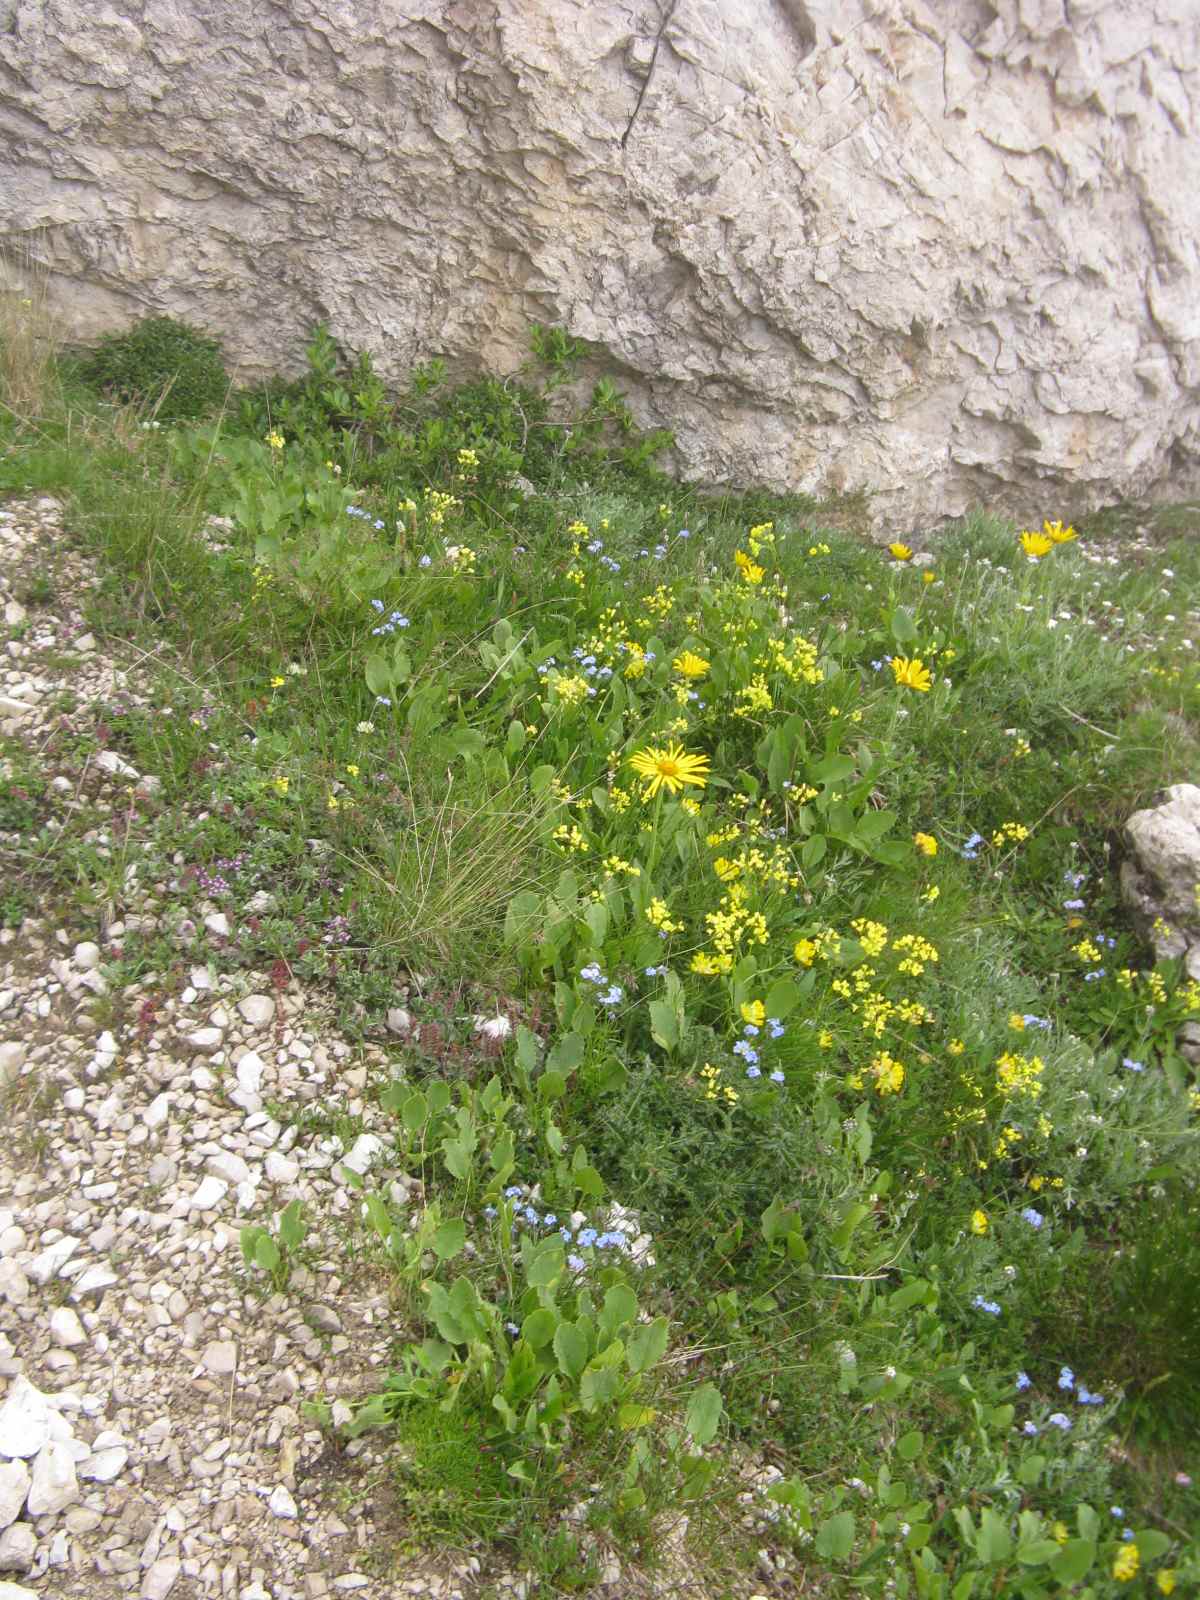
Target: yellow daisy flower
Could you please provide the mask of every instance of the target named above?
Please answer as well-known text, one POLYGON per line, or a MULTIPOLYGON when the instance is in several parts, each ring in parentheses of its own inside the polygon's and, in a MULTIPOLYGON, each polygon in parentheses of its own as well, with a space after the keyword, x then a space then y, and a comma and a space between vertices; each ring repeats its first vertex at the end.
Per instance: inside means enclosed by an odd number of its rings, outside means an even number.
POLYGON ((704 787, 707 781, 710 759, 707 755, 687 753, 680 744, 671 744, 663 748, 651 746, 637 752, 629 758, 629 764, 638 775, 646 781, 646 797, 654 798, 662 787, 673 795, 689 785, 704 787))

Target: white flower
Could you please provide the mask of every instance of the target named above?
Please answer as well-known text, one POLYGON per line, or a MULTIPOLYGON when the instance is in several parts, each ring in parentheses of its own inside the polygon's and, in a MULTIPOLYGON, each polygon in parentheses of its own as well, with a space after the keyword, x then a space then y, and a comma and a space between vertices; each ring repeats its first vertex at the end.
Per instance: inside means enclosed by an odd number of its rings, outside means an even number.
POLYGON ((357 724, 356 731, 361 734, 372 734, 375 730, 375 724, 367 719, 357 724))
POLYGON ((484 1035, 490 1042, 501 1042, 508 1038, 512 1031, 512 1025, 509 1019, 501 1014, 490 1018, 478 1016, 474 1019, 475 1031, 484 1035))

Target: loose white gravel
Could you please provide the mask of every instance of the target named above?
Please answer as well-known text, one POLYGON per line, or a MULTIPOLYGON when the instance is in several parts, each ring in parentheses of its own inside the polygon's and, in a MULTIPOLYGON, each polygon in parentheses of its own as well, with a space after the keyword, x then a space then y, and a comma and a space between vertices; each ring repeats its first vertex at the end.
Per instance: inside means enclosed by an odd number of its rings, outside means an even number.
MULTIPOLYGON (((327 1595, 468 1597, 479 1592, 480 1561, 433 1557, 398 1576, 373 1576, 367 1556, 389 1545, 378 1492, 360 1471, 355 1492, 336 1497, 334 1480, 372 1460, 370 1444, 357 1440, 338 1458, 302 1411, 302 1401, 356 1398, 377 1386, 386 1369, 391 1326, 385 1280, 348 1271, 335 1229, 359 1202, 342 1173, 390 1176, 387 1126, 367 1082, 390 1071, 382 1049, 353 1047, 332 1029, 322 997, 263 974, 221 973, 217 957, 231 927, 228 911, 210 903, 202 912, 214 959, 195 966, 185 987, 159 990, 151 973, 125 989, 120 1015, 141 1020, 104 1027, 96 1007, 111 1001, 104 973, 127 931, 172 930, 169 885, 141 882, 135 872, 105 925, 64 929, 34 918, 0 933, 0 1090, 6 1098, 0 1181, 0 1600, 198 1600, 320 1600, 327 1595), (294 1272, 287 1294, 251 1292, 238 1235, 245 1222, 264 1223, 297 1198, 315 1223, 313 1263, 294 1272), (348 1147, 267 1109, 334 1111, 364 1130, 348 1147)), ((63 538, 60 506, 48 497, 0 509, 0 731, 40 752, 61 722, 64 691, 83 707, 119 694, 138 704, 139 672, 85 634, 77 606, 93 576, 63 538), (60 600, 28 609, 11 592, 18 572, 52 567, 60 600)), ((160 783, 112 751, 44 773, 56 807, 97 817, 97 849, 108 849, 122 808, 157 806, 160 783)), ((525 1580, 491 1577, 492 1592, 523 1595, 525 1580)))

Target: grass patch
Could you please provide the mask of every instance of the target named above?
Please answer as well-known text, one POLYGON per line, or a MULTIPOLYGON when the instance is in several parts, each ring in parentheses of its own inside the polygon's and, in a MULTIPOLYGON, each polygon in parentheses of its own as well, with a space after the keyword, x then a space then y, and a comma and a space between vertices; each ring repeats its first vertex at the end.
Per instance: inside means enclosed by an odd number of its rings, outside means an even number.
POLYGON ((104 705, 50 757, 79 762, 102 743, 163 784, 119 840, 97 841, 92 818, 48 836, 38 773, 12 773, 0 793, 24 895, 50 878, 120 907, 129 868, 160 884, 172 944, 125 942, 129 977, 201 956, 206 915, 229 919, 221 960, 329 984, 349 1028, 394 1040, 400 1076, 383 1090, 399 1154, 424 1199, 414 1222, 392 1194, 365 1192, 361 1244, 393 1277, 401 1310, 392 1377, 350 1425, 389 1431, 413 1541, 488 1546, 529 1566, 546 1594, 585 1589, 617 1558, 631 1593, 656 1564, 719 1594, 810 1584, 832 1594, 1127 1594, 1131 1543, 1145 1584, 1194 1581, 1195 1264, 1191 1248, 1200 1089, 1175 1040, 1200 991, 1141 944, 1116 892, 1123 817, 1196 768, 1200 684, 1192 658, 1200 564, 1187 507, 1159 514, 1134 560, 1111 556, 1120 517, 1027 555, 1012 527, 975 515, 900 560, 858 538, 862 507, 770 495, 711 495, 665 478, 612 383, 566 414, 562 394, 581 352, 543 329, 521 378, 448 387, 435 362, 395 395, 319 331, 304 380, 229 399, 222 414, 171 428, 85 391, 67 366, 35 371, 3 422, 2 483, 67 497, 70 525, 100 562, 94 625, 155 667, 149 706, 104 705))

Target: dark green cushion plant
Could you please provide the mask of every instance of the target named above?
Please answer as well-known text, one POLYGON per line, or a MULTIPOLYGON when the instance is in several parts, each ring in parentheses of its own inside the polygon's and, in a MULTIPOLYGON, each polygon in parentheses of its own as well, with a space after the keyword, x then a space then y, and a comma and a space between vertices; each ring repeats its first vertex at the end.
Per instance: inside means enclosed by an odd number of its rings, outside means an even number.
POLYGON ((204 415, 224 403, 230 385, 218 342, 186 323, 167 317, 150 317, 142 320, 124 333, 109 336, 84 358, 80 372, 86 382, 114 400, 156 405, 155 417, 162 422, 190 420, 204 415))

